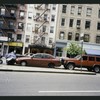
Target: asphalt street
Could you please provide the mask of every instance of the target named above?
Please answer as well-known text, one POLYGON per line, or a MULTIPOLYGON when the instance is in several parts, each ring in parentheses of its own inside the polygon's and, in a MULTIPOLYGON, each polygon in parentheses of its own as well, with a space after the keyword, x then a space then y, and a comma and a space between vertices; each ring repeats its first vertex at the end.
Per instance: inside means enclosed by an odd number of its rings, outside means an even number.
POLYGON ((38 73, 31 72, 33 73, 27 72, 2 72, 1 70, 0 75, 0 96, 100 96, 100 74, 93 75, 89 75, 71 74, 66 74, 44 73, 38 73))

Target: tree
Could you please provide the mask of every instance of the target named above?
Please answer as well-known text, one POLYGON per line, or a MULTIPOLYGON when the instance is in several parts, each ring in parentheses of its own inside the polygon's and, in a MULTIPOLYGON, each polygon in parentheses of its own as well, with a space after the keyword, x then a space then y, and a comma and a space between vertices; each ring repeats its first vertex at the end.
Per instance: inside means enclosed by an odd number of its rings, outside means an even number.
MULTIPOLYGON (((73 42, 72 41, 69 45, 69 47, 67 49, 67 53, 70 57, 74 57, 80 54, 81 54, 81 48, 77 43, 73 42)), ((82 52, 83 53, 85 53, 84 49, 82 52)))

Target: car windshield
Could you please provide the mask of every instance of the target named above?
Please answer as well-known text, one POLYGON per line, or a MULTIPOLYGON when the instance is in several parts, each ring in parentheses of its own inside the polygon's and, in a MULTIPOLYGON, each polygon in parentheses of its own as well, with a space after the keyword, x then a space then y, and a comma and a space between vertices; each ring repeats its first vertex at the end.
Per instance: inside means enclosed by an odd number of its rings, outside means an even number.
POLYGON ((80 59, 81 55, 77 55, 76 57, 73 58, 80 59))

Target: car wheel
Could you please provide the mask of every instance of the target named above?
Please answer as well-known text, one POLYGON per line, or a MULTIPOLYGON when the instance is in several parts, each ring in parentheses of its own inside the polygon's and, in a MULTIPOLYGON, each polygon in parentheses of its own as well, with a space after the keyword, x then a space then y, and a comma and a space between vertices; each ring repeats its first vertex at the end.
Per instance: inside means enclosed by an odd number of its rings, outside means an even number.
POLYGON ((74 68, 74 64, 71 64, 71 63, 67 65, 67 67, 69 70, 73 70, 74 68))
POLYGON ((26 66, 27 65, 26 61, 22 61, 20 64, 22 65, 20 66, 26 66))
POLYGON ((0 60, 0 64, 4 63, 2 62, 4 61, 0 60))
POLYGON ((94 70, 96 73, 100 72, 100 67, 99 66, 95 66, 94 69, 94 70))
POLYGON ((55 65, 53 63, 49 63, 48 66, 48 68, 54 68, 55 65))

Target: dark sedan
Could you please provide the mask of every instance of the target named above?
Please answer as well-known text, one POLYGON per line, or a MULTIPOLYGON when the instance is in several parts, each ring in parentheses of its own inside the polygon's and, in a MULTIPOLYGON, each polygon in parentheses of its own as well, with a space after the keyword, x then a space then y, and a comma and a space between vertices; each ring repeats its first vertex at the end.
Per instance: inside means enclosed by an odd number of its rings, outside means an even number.
POLYGON ((24 57, 18 58, 16 60, 16 64, 18 64, 24 66, 28 65, 29 66, 41 67, 45 67, 54 68, 56 66, 61 66, 61 63, 59 58, 55 58, 55 57, 49 54, 43 53, 36 53, 38 54, 34 54, 31 56, 24 57))

